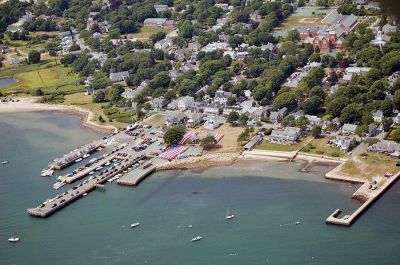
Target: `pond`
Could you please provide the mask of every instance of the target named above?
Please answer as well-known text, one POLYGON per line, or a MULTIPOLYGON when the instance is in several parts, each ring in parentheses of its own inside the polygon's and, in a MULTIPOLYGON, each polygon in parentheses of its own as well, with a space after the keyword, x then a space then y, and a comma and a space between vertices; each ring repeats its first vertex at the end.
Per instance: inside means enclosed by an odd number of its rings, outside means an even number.
POLYGON ((0 89, 5 87, 14 83, 17 83, 18 81, 17 79, 13 78, 5 78, 1 79, 0 77, 0 89))

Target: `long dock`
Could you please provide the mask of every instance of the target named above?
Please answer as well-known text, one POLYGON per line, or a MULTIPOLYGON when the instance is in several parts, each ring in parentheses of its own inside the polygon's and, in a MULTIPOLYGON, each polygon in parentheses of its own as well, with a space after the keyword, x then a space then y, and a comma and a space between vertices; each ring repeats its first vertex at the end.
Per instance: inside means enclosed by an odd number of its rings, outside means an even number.
MULTIPOLYGON (((361 206, 350 215, 347 215, 342 218, 338 218, 341 212, 341 209, 337 209, 326 219, 326 223, 329 224, 339 225, 346 226, 351 226, 361 215, 364 212, 381 196, 397 181, 400 176, 400 172, 390 177, 387 181, 386 179, 385 183, 381 187, 374 191, 370 191, 368 198, 361 206)), ((366 182, 353 194, 353 198, 359 198, 365 196, 365 191, 369 189, 369 184, 370 183, 366 182)))
POLYGON ((138 185, 141 181, 153 172, 154 172, 156 167, 153 165, 151 165, 151 166, 145 169, 144 169, 142 165, 141 167, 133 170, 127 174, 118 179, 117 182, 118 184, 130 186, 134 186, 138 185))
POLYGON ((110 156, 103 158, 103 159, 89 167, 86 167, 82 170, 78 172, 72 176, 66 177, 59 179, 69 184, 74 182, 84 177, 97 168, 116 158, 119 159, 115 156, 110 156))
POLYGON ((103 184, 109 179, 129 168, 131 166, 139 161, 145 157, 143 156, 134 157, 124 158, 119 167, 105 173, 97 175, 94 179, 85 181, 78 185, 60 194, 53 198, 48 200, 35 208, 30 208, 26 210, 31 216, 45 218, 49 216, 59 210, 63 208, 74 201, 86 195, 90 192, 94 190, 99 184, 103 184))
POLYGON ((57 170, 59 170, 63 169, 67 167, 75 162, 75 160, 82 158, 85 154, 90 154, 94 152, 100 147, 102 146, 102 141, 98 140, 83 146, 72 152, 62 157, 58 158, 55 159, 49 166, 49 168, 57 170))

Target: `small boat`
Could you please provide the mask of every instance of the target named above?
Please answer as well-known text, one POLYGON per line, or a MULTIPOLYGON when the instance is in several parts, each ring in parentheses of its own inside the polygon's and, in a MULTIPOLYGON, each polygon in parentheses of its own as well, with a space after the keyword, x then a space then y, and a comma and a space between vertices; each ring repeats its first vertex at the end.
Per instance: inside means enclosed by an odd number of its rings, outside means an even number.
POLYGON ((84 154, 83 157, 84 159, 90 157, 90 154, 84 154))
POLYGON ((90 175, 94 174, 94 171, 92 171, 88 173, 90 175))
POLYGON ((295 225, 299 225, 300 223, 301 222, 297 221, 296 220, 295 225))
POLYGON ((227 211, 227 214, 225 218, 228 219, 232 219, 236 216, 235 215, 231 214, 229 214, 229 208, 227 211))
POLYGON ((193 238, 192 237, 191 241, 194 242, 201 240, 203 238, 201 236, 197 236, 193 238))
POLYGON ((81 159, 83 158, 79 158, 75 160, 75 163, 77 163, 83 160, 81 159))
POLYGON ((111 163, 109 161, 105 163, 105 166, 109 166, 111 163))
POLYGON ((50 169, 46 169, 41 172, 41 176, 44 177, 51 176, 54 172, 54 170, 50 169))
POLYGON ((8 161, 2 161, 2 164, 8 164, 10 162, 8 161))
POLYGON ((133 228, 137 227, 141 224, 139 222, 135 222, 137 223, 133 223, 130 225, 132 229, 133 228))
POLYGON ((66 184, 65 182, 56 182, 53 186, 53 188, 57 190, 66 184))
POLYGON ((191 228, 194 226, 192 225, 191 224, 186 227, 191 228))
POLYGON ((89 194, 87 193, 83 193, 82 197, 83 196, 87 196, 89 194))
POLYGON ((98 171, 104 168, 101 166, 98 167, 94 170, 98 171))
POLYGON ((8 242, 14 243, 19 241, 20 239, 20 238, 13 236, 7 240, 10 241, 8 242))

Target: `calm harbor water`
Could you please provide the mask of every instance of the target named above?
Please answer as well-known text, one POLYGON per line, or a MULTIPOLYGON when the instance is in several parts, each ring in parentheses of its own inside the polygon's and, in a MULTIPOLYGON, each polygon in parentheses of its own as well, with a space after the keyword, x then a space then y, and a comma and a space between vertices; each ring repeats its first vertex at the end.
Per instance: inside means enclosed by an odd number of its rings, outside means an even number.
POLYGON ((19 81, 14 78, 0 78, 0 89, 14 83, 18 82, 19 81))
POLYGON ((396 247, 400 245, 400 205, 400 185, 396 185, 386 194, 350 228, 325 225, 324 220, 337 207, 351 211, 360 205, 349 198, 357 187, 346 184, 326 181, 322 177, 327 168, 314 168, 308 173, 297 172, 302 165, 274 162, 242 162, 230 167, 213 168, 203 171, 172 171, 156 173, 134 188, 108 184, 105 192, 95 191, 47 219, 31 218, 25 210, 58 193, 51 187, 56 177, 46 178, 40 177, 40 171, 56 156, 102 135, 80 128, 78 118, 54 113, 25 113, 0 116, 0 160, 10 160, 9 164, 0 166, 0 264, 37 264, 41 265, 72 264, 218 264, 398 264, 400 254, 396 247), (7 239, 14 234, 22 238, 17 244, 8 244, 7 239), (224 220, 228 208, 236 217, 232 220, 224 220), (193 243, 189 240, 196 235, 203 235, 203 240, 193 243), (137 221, 141 223, 140 227, 131 230, 130 224, 137 221))

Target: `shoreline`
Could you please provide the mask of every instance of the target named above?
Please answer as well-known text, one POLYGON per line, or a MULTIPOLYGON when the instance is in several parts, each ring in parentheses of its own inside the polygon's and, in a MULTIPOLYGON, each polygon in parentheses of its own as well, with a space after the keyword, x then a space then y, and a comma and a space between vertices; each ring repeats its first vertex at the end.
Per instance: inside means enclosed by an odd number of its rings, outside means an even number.
POLYGON ((68 115, 76 116, 80 118, 80 125, 85 128, 88 128, 95 131, 99 133, 108 134, 116 131, 118 129, 116 127, 108 125, 102 125, 92 121, 93 115, 94 115, 92 111, 75 106, 68 105, 52 104, 37 103, 35 98, 19 98, 19 102, 14 102, 0 103, 0 114, 14 113, 39 112, 56 112, 68 115))

